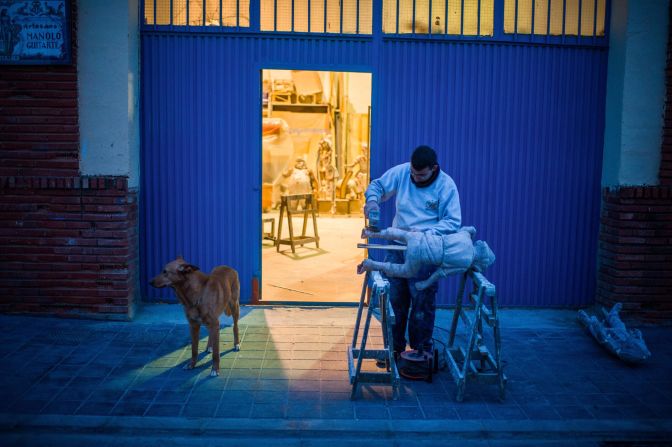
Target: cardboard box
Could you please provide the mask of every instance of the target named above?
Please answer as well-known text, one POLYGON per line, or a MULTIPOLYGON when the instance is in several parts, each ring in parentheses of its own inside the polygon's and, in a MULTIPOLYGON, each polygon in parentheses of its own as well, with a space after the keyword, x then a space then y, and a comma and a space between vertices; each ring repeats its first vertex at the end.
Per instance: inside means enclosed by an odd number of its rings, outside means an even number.
POLYGON ((318 73, 314 71, 302 71, 292 70, 292 78, 296 94, 303 96, 322 94, 323 90, 321 80, 318 73))

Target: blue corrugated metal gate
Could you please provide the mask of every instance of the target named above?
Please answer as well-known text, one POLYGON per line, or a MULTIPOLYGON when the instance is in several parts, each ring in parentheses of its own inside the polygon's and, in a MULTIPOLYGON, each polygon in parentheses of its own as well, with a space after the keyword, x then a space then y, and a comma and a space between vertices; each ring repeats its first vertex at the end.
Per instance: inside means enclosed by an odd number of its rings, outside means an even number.
MULTIPOLYGON (((373 72, 371 171, 374 177, 396 163, 407 161, 412 148, 422 143, 438 149, 442 168, 454 178, 460 191, 464 225, 474 225, 497 253, 497 262, 487 274, 497 285, 501 304, 529 306, 566 306, 590 303, 594 298, 607 53, 606 46, 573 46, 449 40, 412 40, 399 38, 282 36, 142 31, 142 233, 141 252, 143 292, 149 300, 170 298, 143 285, 178 253, 206 270, 223 263, 238 268, 241 280, 241 301, 250 302, 253 278, 260 275, 261 183, 261 115, 260 68, 279 68, 373 72)), ((439 295, 441 304, 452 304, 454 282, 447 281, 439 295)))

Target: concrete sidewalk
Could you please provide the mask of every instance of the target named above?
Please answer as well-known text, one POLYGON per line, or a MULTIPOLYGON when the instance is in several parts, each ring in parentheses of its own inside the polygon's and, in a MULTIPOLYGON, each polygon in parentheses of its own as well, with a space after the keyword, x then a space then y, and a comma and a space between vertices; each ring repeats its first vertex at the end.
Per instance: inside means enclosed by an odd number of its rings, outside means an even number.
MULTIPOLYGON (((219 377, 208 378, 210 356, 202 356, 197 370, 185 371, 181 367, 190 355, 188 328, 179 305, 150 305, 131 323, 71 320, 0 315, 1 333, 0 433, 1 445, 186 445, 230 441, 230 445, 252 445, 271 438, 274 445, 367 445, 382 438, 394 445, 411 442, 422 445, 445 445, 449 439, 459 440, 461 445, 597 445, 611 441, 645 441, 666 446, 672 431, 672 327, 645 327, 641 329, 653 355, 647 364, 632 368, 605 353, 575 321, 576 311, 550 310, 502 310, 502 348, 508 379, 506 400, 500 403, 495 385, 468 384, 464 402, 455 402, 456 386, 446 369, 437 374, 433 383, 402 381, 401 397, 393 401, 391 390, 383 386, 364 386, 358 399, 351 402, 346 355, 356 316, 356 308, 243 307, 241 321, 242 351, 233 353, 230 321, 222 322, 222 369, 219 377)), ((452 312, 440 310, 435 337, 445 340, 452 312)), ((372 341, 380 344, 380 332, 375 332, 372 341)), ((206 332, 202 330, 202 347, 206 341, 206 332)))

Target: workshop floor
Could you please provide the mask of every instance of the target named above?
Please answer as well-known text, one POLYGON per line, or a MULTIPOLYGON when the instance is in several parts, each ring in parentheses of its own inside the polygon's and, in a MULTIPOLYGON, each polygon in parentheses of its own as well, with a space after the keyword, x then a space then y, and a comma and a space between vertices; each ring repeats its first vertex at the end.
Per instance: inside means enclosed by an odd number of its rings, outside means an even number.
MULTIPOLYGON (((262 302, 305 302, 350 303, 359 302, 362 286, 362 277, 356 274, 356 266, 365 256, 365 250, 356 248, 356 244, 364 241, 360 237, 364 222, 362 215, 338 216, 321 215, 317 218, 318 234, 320 238, 320 249, 313 243, 309 243, 302 247, 298 247, 293 255, 290 245, 281 245, 278 253, 271 240, 262 241, 262 267, 261 298, 262 302)), ((303 217, 293 218, 294 235, 301 235, 303 217)), ((264 214, 262 218, 275 218, 276 234, 278 227, 278 212, 264 214)), ((309 218, 306 235, 313 236, 312 219, 309 218)), ((287 223, 285 219, 282 231, 284 239, 288 237, 287 223)), ((270 223, 266 223, 265 231, 270 231, 270 223)))

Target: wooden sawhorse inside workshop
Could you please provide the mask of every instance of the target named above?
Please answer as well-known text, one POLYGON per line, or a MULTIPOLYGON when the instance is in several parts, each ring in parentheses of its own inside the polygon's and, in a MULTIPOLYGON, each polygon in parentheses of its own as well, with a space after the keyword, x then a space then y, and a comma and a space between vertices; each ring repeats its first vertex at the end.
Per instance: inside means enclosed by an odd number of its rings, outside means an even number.
POLYGON ((393 353, 392 338, 392 327, 395 321, 395 316, 389 298, 389 282, 377 271, 367 272, 364 278, 352 343, 348 348, 348 362, 350 382, 352 386, 351 400, 355 399, 360 384, 365 383, 387 385, 392 386, 393 392, 393 399, 398 399, 400 379, 393 353), (381 325, 383 338, 383 349, 366 349, 367 341, 372 317, 374 313, 381 325), (385 371, 377 372, 361 372, 362 364, 364 359, 370 359, 384 362, 386 366, 385 371), (363 331, 359 349, 357 345, 362 315, 366 297, 370 297, 363 331))
POLYGON ((296 245, 302 246, 307 243, 315 242, 317 248, 319 248, 319 237, 317 228, 316 211, 316 202, 312 194, 297 194, 293 195, 285 195, 281 196, 281 204, 279 218, 277 238, 275 239, 276 251, 279 252, 281 244, 290 245, 293 255, 296 251, 296 245), (292 216, 293 213, 290 206, 293 201, 305 200, 305 205, 303 211, 303 223, 301 236, 295 236, 293 227, 292 216), (283 218, 286 212, 289 234, 289 238, 282 238, 283 218), (313 223, 313 236, 307 236, 306 234, 308 215, 311 214, 313 223))
POLYGON ((467 382, 472 381, 482 383, 495 384, 499 386, 500 399, 504 401, 506 377, 502 371, 500 328, 495 286, 486 279, 482 274, 470 269, 462 275, 459 288, 449 336, 447 355, 447 362, 452 376, 457 386, 457 394, 456 399, 459 403, 463 400, 467 382), (467 328, 467 347, 454 347, 458 320, 462 320, 467 328), (468 316, 463 304, 463 297, 468 279, 474 287, 471 293, 466 293, 473 308, 473 320, 468 316), (483 328, 483 322, 492 328, 494 343, 494 356, 488 349, 485 343, 483 328))

